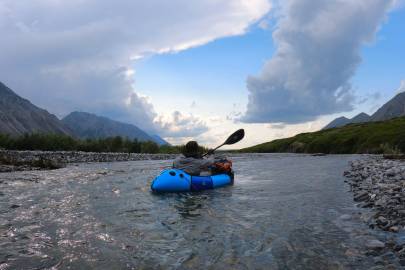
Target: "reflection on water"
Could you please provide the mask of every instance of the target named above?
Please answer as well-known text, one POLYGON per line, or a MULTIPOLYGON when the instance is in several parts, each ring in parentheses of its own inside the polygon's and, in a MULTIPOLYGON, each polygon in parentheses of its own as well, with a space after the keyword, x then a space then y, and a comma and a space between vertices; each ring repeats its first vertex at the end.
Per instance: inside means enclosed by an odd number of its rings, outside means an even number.
POLYGON ((178 210, 179 214, 184 218, 188 218, 200 216, 200 211, 203 207, 203 205, 204 201, 208 199, 208 196, 199 194, 195 195, 190 194, 186 194, 182 196, 180 195, 176 201, 177 201, 174 207, 178 210))
POLYGON ((340 269, 348 268, 367 269, 374 264, 374 260, 364 254, 364 240, 374 237, 385 237, 369 230, 357 217, 341 219, 341 215, 357 213, 347 186, 343 182, 342 174, 352 156, 317 157, 293 155, 261 155, 255 156, 234 157, 236 178, 234 186, 198 193, 155 195, 150 192, 150 182, 163 166, 169 165, 171 161, 146 161, 103 164, 84 164, 53 171, 23 172, 2 174, 0 184, 0 269, 192 269, 203 269, 209 267, 216 269, 340 269))

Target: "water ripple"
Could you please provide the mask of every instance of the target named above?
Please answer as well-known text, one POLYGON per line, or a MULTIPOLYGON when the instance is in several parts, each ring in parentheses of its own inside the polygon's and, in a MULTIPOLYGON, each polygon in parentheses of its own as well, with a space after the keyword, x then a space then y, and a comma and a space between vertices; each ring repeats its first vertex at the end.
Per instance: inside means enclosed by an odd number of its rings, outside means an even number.
POLYGON ((53 171, 2 173, 0 184, 0 269, 207 269, 343 269, 347 268, 368 269, 374 262, 364 253, 364 239, 371 237, 383 237, 370 230, 357 218, 338 219, 345 214, 351 216, 358 211, 353 204, 351 196, 341 176, 352 156, 313 157, 302 155, 261 155, 235 157, 236 179, 234 186, 198 193, 156 195, 151 193, 149 187, 151 180, 164 167, 170 165, 170 161, 148 161, 76 165, 53 171))

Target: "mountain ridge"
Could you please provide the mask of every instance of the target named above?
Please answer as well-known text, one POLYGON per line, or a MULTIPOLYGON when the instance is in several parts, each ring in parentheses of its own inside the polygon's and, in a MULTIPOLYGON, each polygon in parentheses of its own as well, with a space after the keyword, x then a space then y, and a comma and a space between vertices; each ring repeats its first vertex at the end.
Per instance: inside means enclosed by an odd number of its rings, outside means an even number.
POLYGON ((371 121, 382 121, 391 119, 397 117, 405 116, 405 92, 401 92, 401 93, 396 94, 392 99, 387 102, 376 111, 371 117, 371 121))
POLYGON ((21 97, 0 81, 0 132, 6 134, 13 136, 19 136, 28 133, 41 132, 72 135, 71 130, 64 126, 60 120, 54 115, 45 110, 34 105, 28 100, 21 97))
POLYGON ((389 120, 394 118, 399 117, 405 116, 405 91, 397 94, 391 99, 379 108, 375 113, 370 116, 363 112, 350 119, 343 116, 337 118, 333 120, 322 129, 336 128, 344 126, 348 124, 381 121, 389 120), (348 120, 346 121, 342 121, 342 117, 348 120))
POLYGON ((72 112, 61 120, 54 115, 43 109, 32 104, 29 100, 19 96, 10 88, 5 85, 4 83, 0 82, 0 133, 15 136, 20 136, 24 134, 41 133, 51 133, 67 135, 79 138, 103 138, 116 136, 120 136, 141 141, 152 141, 160 145, 170 145, 158 135, 150 135, 141 129, 134 125, 113 120, 109 118, 85 112, 72 112))
POLYGON ((118 136, 125 137, 131 139, 136 139, 140 141, 153 141, 160 145, 167 144, 164 140, 159 137, 155 137, 148 134, 143 130, 132 124, 125 123, 111 119, 107 117, 97 115, 92 113, 75 111, 66 116, 61 120, 67 127, 73 131, 76 136, 82 139, 93 138, 102 138, 118 136))

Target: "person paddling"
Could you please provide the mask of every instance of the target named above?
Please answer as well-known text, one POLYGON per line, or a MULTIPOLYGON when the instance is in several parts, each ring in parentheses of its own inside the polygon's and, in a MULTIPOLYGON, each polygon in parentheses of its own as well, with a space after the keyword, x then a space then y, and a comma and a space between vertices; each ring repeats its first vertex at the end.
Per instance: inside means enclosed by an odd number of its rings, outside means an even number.
POLYGON ((245 133, 243 129, 240 129, 235 132, 222 144, 202 155, 202 149, 195 140, 188 142, 182 150, 182 156, 175 159, 173 163, 173 168, 164 170, 152 181, 151 186, 152 191, 157 192, 179 192, 198 191, 221 187, 228 185, 232 185, 234 182, 234 174, 232 168, 232 162, 224 157, 218 156, 214 156, 214 152, 221 147, 225 145, 231 145, 236 143, 243 139, 245 133), (204 158, 205 156, 209 156, 209 158, 204 158))
POLYGON ((206 173, 210 171, 211 167, 215 164, 215 158, 203 158, 202 154, 201 149, 196 141, 189 141, 184 147, 182 152, 182 156, 175 159, 173 163, 173 168, 180 169, 191 175, 201 175, 202 171, 206 173))

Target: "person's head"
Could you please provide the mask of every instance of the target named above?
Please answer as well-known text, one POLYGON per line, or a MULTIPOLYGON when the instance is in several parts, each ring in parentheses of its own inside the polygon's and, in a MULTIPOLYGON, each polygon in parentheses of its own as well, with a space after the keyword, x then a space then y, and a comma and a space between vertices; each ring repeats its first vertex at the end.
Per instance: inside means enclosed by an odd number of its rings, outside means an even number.
POLYGON ((183 152, 182 154, 186 157, 190 157, 199 158, 201 155, 199 146, 197 142, 195 141, 191 141, 187 142, 183 150, 183 152))

